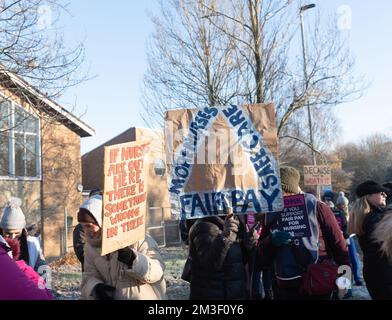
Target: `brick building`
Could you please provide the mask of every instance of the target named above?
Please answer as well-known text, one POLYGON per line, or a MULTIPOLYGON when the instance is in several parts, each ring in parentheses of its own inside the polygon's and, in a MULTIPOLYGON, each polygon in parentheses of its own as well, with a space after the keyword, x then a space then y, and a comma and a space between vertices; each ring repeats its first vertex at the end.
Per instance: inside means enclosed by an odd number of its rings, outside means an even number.
MULTIPOLYGON (((68 227, 75 225, 77 210, 82 200, 81 189, 81 167, 80 138, 91 136, 95 133, 93 129, 22 79, 2 69, 0 75, 0 207, 1 213, 6 202, 12 195, 22 199, 22 209, 26 216, 27 223, 37 223, 40 228, 44 252, 47 258, 57 257, 64 253, 65 211, 68 216, 68 227)), ((72 240, 72 235, 68 234, 68 240, 72 240)))

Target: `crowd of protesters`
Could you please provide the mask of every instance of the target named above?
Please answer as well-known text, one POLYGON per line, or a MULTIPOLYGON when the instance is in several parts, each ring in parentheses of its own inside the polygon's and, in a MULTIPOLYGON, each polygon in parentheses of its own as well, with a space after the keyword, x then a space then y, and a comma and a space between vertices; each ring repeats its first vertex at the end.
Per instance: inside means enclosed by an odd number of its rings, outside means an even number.
POLYGON ((351 205, 344 192, 335 193, 326 190, 319 201, 313 194, 303 192, 299 186, 300 174, 295 168, 282 166, 280 172, 283 196, 304 195, 311 232, 310 237, 294 238, 290 232, 282 231, 277 224, 276 214, 253 214, 251 225, 241 215, 233 216, 230 211, 221 216, 212 216, 193 221, 183 221, 180 225, 183 238, 189 245, 189 257, 186 264, 187 272, 186 280, 190 282, 190 299, 232 299, 319 300, 346 299, 352 297, 352 286, 366 286, 372 299, 377 300, 392 300, 392 215, 388 209, 386 198, 392 193, 392 183, 381 184, 368 180, 358 185, 355 194, 357 200, 351 205), (356 244, 359 243, 363 260, 362 269, 356 244), (338 286, 339 278, 345 278, 343 289, 338 286))
MULTIPOLYGON (((190 299, 207 300, 326 300, 351 298, 353 286, 366 286, 372 299, 377 300, 392 299, 392 215, 386 199, 392 192, 392 183, 381 184, 368 180, 358 185, 355 192, 356 199, 354 203, 350 203, 344 192, 325 191, 320 200, 310 193, 303 192, 300 187, 300 172, 293 167, 281 166, 280 174, 283 197, 302 195, 306 204, 307 218, 311 232, 307 236, 297 237, 279 227, 278 219, 279 213, 251 213, 236 216, 228 205, 222 214, 193 220, 180 221, 181 238, 189 245, 189 256, 181 277, 190 283, 190 299), (357 247, 358 242, 363 259, 359 259, 357 247)), ((79 224, 74 232, 74 250, 82 265, 83 270, 81 288, 82 298, 89 300, 115 300, 166 299, 165 265, 156 242, 147 234, 144 239, 101 257, 102 233, 102 192, 94 189, 87 200, 81 205, 77 215, 79 224)), ((0 299, 26 299, 53 300, 53 296, 42 278, 42 271, 46 264, 38 238, 29 235, 26 228, 26 220, 19 199, 13 198, 5 205, 0 222, 0 299)))

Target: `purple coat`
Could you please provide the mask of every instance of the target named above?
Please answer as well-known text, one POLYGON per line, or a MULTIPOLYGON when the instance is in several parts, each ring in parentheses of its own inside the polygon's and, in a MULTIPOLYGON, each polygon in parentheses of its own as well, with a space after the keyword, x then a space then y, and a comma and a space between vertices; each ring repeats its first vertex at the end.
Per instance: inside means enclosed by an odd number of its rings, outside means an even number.
POLYGON ((11 259, 2 243, 0 243, 0 300, 54 300, 52 295, 45 289, 40 289, 37 284, 30 280, 18 266, 15 261, 11 259))

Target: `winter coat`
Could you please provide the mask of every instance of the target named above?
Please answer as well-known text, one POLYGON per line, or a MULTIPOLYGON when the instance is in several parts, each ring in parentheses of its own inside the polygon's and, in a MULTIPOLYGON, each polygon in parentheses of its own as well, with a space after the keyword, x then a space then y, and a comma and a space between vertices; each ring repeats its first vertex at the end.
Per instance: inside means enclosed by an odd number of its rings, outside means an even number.
POLYGON ((41 288, 35 283, 29 279, 27 275, 20 269, 15 261, 8 255, 6 246, 0 242, 0 264, 1 268, 0 277, 0 300, 53 300, 53 297, 47 289, 41 288))
POLYGON ((116 251, 102 257, 100 248, 94 247, 87 242, 85 246, 84 267, 84 271, 82 275, 81 291, 83 299, 90 300, 94 300, 94 288, 97 284, 102 283, 112 286, 116 288, 114 295, 114 300, 153 300, 166 299, 166 284, 164 278, 164 263, 159 251, 158 245, 150 236, 146 235, 145 239, 129 247, 135 252, 136 256, 131 268, 118 260, 118 252, 116 251))
MULTIPOLYGON (((377 238, 377 234, 373 234, 377 225, 383 218, 386 213, 385 209, 379 208, 372 208, 370 213, 367 214, 363 223, 363 234, 358 236, 359 243, 363 252, 363 275, 366 282, 367 288, 371 297, 376 300, 383 299, 392 299, 392 264, 388 259, 386 255, 382 254, 381 247, 382 243, 375 241, 374 238, 377 238)), ((392 225, 391 227, 391 233, 392 231, 392 225)))
MULTIPOLYGON (((47 286, 43 278, 36 272, 34 270, 31 266, 27 265, 24 260, 17 260, 16 263, 21 271, 37 286, 44 287, 48 287, 47 286)), ((47 294, 50 296, 52 296, 51 291, 46 288, 47 294)))
MULTIPOLYGON (((224 220, 219 217, 211 216, 197 221, 192 227, 189 234, 190 244, 189 252, 191 261, 190 299, 214 299, 225 300, 246 299, 246 274, 245 263, 248 258, 245 250, 242 245, 240 238, 232 243, 222 236, 224 220)), ((239 234, 242 233, 240 228, 239 234)))
POLYGON ((40 242, 38 237, 31 236, 27 236, 27 243, 29 259, 28 265, 41 274, 43 273, 43 270, 39 270, 41 266, 46 266, 46 262, 43 254, 40 242))

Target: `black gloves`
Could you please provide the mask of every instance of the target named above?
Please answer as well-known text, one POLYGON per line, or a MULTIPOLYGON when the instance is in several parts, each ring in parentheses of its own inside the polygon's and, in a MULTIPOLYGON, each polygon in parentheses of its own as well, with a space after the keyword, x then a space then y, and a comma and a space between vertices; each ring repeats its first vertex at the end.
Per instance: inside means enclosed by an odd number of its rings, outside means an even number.
POLYGON ((252 250, 257 247, 257 243, 259 236, 257 231, 255 228, 251 228, 251 230, 250 231, 246 233, 246 235, 244 239, 244 245, 247 250, 252 250))
POLYGON ((118 252, 118 259, 119 261, 124 263, 129 267, 131 267, 136 257, 136 255, 133 250, 128 247, 124 247, 126 248, 119 249, 118 252))
POLYGON ((239 221, 234 219, 233 216, 227 215, 224 222, 224 225, 222 234, 224 238, 226 238, 232 242, 233 242, 236 240, 239 227, 239 221))
POLYGON ((114 296, 115 287, 101 283, 99 284, 97 284, 94 288, 94 293, 97 300, 114 300, 113 294, 114 296))
POLYGON ((283 245, 285 244, 289 244, 292 240, 293 238, 290 233, 284 231, 280 231, 276 230, 270 234, 271 242, 274 246, 278 247, 283 245))

